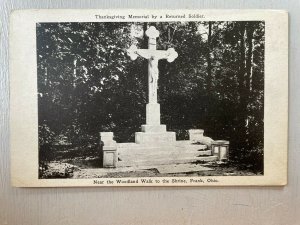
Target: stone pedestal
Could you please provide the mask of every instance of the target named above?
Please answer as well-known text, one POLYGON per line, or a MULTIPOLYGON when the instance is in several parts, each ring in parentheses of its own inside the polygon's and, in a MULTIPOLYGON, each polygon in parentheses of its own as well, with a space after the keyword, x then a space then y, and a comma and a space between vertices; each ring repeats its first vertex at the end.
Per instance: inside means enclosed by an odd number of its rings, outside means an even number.
POLYGON ((142 125, 141 130, 142 128, 142 132, 152 133, 156 133, 158 132, 163 133, 161 132, 166 132, 166 125, 142 125))
POLYGON ((223 140, 212 141, 212 154, 216 156, 217 156, 219 161, 224 161, 228 160, 229 152, 229 141, 223 140))
POLYGON ((143 132, 136 132, 135 135, 135 143, 138 144, 145 144, 151 146, 169 145, 173 145, 174 144, 176 140, 176 136, 175 132, 167 132, 166 129, 166 125, 164 125, 160 124, 160 104, 156 103, 150 103, 146 105, 146 124, 141 126, 141 131, 143 132))
POLYGON ((116 146, 114 147, 104 147, 103 150, 103 168, 116 168, 117 166, 118 157, 117 156, 117 148, 116 146))
POLYGON ((113 132, 100 132, 100 139, 103 143, 104 144, 102 147, 102 159, 103 157, 102 164, 103 168, 115 168, 117 165, 118 158, 117 155, 117 146, 116 141, 113 140, 113 132))

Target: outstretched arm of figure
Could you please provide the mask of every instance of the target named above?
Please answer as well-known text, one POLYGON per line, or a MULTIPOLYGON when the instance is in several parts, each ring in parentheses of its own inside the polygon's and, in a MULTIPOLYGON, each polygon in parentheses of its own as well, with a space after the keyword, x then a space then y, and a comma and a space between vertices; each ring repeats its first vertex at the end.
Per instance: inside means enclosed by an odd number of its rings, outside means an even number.
POLYGON ((147 49, 139 49, 134 45, 133 45, 127 50, 128 54, 132 60, 134 60, 139 56, 140 56, 146 59, 150 59, 151 57, 151 52, 147 49))

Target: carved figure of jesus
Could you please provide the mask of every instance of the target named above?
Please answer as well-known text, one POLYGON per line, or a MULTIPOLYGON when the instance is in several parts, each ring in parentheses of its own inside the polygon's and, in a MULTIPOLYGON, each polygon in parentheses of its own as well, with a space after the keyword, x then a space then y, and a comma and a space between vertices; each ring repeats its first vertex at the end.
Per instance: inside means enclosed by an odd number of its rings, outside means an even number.
POLYGON ((157 103, 158 75, 159 77, 158 65, 158 61, 162 59, 167 59, 168 62, 172 62, 176 59, 178 55, 174 48, 170 48, 167 50, 157 50, 156 47, 156 40, 159 35, 158 31, 155 27, 151 26, 146 32, 146 34, 149 38, 148 43, 148 49, 139 49, 134 45, 131 46, 127 51, 132 60, 134 60, 139 56, 144 57, 142 58, 148 59, 148 79, 149 93, 148 98, 149 96, 149 103, 153 104, 157 103))
POLYGON ((149 73, 150 77, 149 85, 151 85, 150 93, 148 93, 152 95, 153 96, 149 96, 149 102, 154 103, 155 103, 154 101, 156 100, 158 85, 158 77, 159 73, 158 68, 158 60, 153 56, 152 56, 149 61, 149 73))

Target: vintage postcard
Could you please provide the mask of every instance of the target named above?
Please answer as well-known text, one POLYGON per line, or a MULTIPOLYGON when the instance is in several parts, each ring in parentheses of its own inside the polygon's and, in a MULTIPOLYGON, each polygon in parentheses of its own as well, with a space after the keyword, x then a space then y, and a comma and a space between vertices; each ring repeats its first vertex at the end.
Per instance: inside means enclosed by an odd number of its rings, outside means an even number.
POLYGON ((10 73, 11 179, 14 187, 95 186, 260 186, 283 185, 287 184, 288 114, 288 13, 279 10, 94 10, 20 10, 12 12, 10 20, 10 73))

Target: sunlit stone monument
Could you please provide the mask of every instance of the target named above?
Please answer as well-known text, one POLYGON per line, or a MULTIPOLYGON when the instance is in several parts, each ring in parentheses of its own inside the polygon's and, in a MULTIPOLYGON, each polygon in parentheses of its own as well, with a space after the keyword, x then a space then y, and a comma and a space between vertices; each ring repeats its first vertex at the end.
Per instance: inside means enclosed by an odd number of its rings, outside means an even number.
POLYGON ((176 141, 176 137, 175 132, 166 132, 166 125, 161 124, 160 117, 160 105, 157 101, 158 77, 159 79, 158 60, 165 59, 169 62, 173 62, 178 56, 177 52, 172 47, 167 50, 157 50, 156 40, 159 35, 159 31, 154 27, 152 26, 145 32, 149 39, 148 42, 148 49, 138 49, 134 44, 128 49, 128 53, 131 59, 134 60, 139 56, 148 60, 148 103, 146 106, 146 124, 141 126, 143 132, 136 132, 135 137, 135 142, 138 144, 170 144, 176 141))
POLYGON ((107 132, 101 132, 101 139, 104 143, 103 150, 103 167, 116 167, 145 166, 170 165, 168 171, 163 173, 175 173, 174 168, 179 164, 183 164, 176 171, 186 172, 196 169, 191 167, 187 164, 200 161, 202 162, 213 161, 217 160, 218 156, 212 154, 210 147, 213 140, 204 136, 204 130, 198 129, 193 129, 189 130, 190 140, 186 140, 176 141, 176 136, 175 132, 168 132, 165 125, 161 124, 160 117, 160 105, 157 101, 158 80, 159 76, 158 63, 160 59, 165 59, 169 62, 173 62, 178 56, 177 52, 172 48, 165 50, 157 50, 156 41, 159 35, 158 30, 152 26, 145 32, 148 37, 148 49, 139 49, 133 45, 126 51, 133 61, 139 56, 148 60, 148 103, 146 106, 146 124, 141 126, 141 132, 135 132, 135 143, 116 143, 113 139, 113 133, 107 132))

